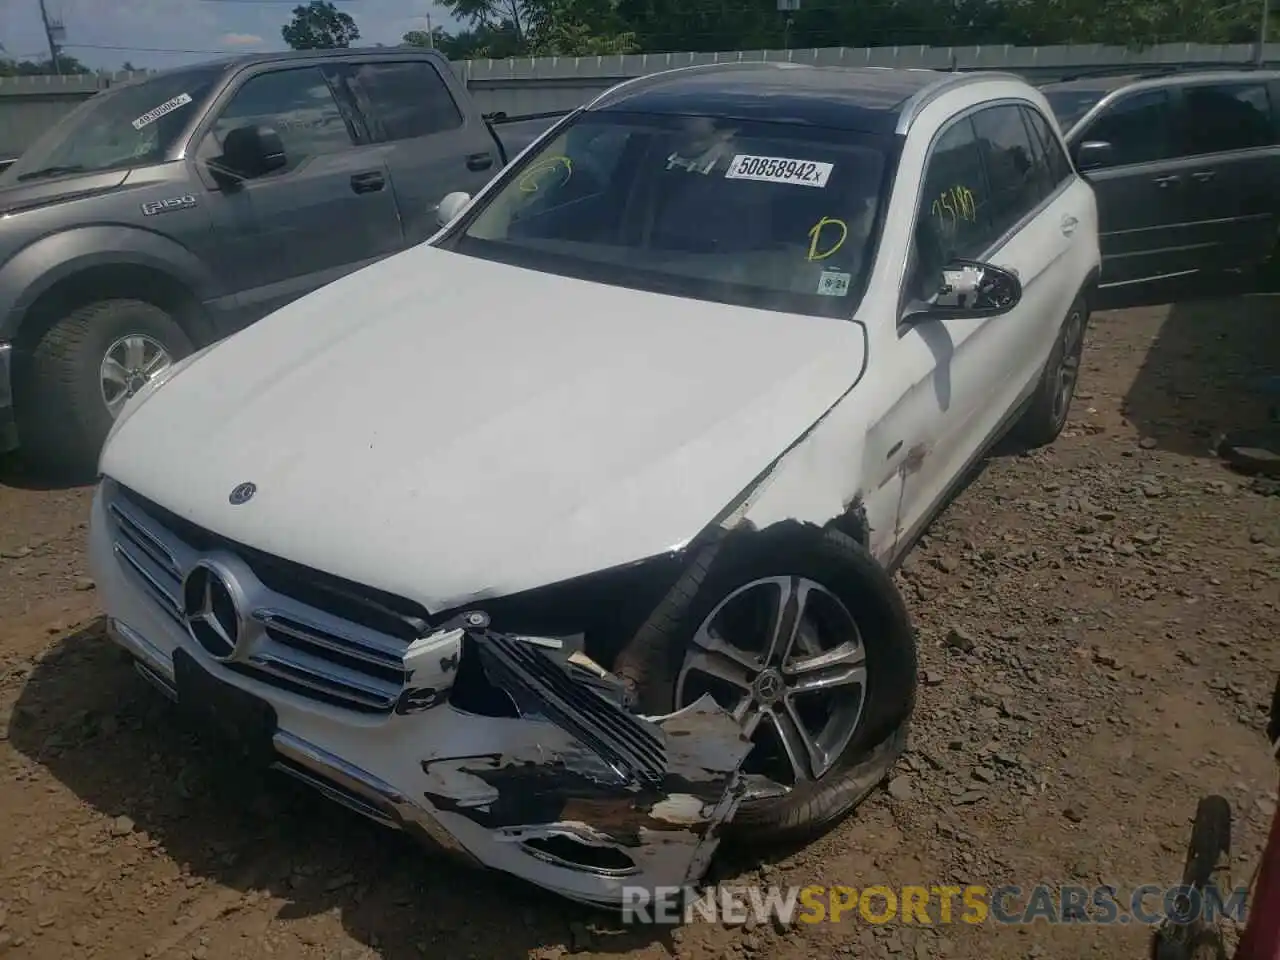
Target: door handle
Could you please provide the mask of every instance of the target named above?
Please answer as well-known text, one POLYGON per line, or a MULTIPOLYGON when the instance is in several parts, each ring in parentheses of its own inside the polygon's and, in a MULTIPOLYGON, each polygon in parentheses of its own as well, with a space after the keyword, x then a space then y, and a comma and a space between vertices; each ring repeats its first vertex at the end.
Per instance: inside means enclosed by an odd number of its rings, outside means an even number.
POLYGON ((1159 187, 1164 188, 1176 183, 1181 179, 1178 175, 1167 175, 1164 176, 1153 178, 1153 183, 1159 187))
POLYGON ((352 175, 350 179, 351 189, 358 194, 368 193, 381 191, 385 186, 386 180, 384 174, 380 171, 371 171, 352 175))
POLYGON ((1203 183, 1212 180, 1216 175, 1216 171, 1208 170, 1210 171, 1198 171, 1193 173, 1192 176, 1195 181, 1203 183))
POLYGON ((493 157, 491 153, 486 152, 469 155, 466 159, 466 164, 469 170, 474 171, 482 171, 491 168, 493 164, 493 157))
POLYGON ((1062 218, 1061 225, 1061 229, 1063 234, 1068 237, 1072 235, 1078 225, 1078 219, 1071 215, 1067 215, 1062 218))

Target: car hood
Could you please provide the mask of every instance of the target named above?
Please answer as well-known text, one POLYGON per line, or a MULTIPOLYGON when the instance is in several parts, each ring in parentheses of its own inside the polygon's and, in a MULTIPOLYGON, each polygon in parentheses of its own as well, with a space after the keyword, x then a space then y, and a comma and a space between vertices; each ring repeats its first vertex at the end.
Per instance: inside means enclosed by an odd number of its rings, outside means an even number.
POLYGON ((294 303, 215 347, 126 414, 102 455, 102 472, 180 516, 248 546, 416 601, 433 612, 661 554, 691 539, 852 387, 864 366, 864 330, 855 322, 780 314, 634 291, 510 267, 422 246, 359 271, 294 303), (249 502, 232 506, 229 491, 247 481, 258 488, 249 502))
POLYGON ((11 175, 0 179, 0 213, 10 214, 107 193, 122 187, 130 174, 130 169, 115 170, 20 181, 11 175))

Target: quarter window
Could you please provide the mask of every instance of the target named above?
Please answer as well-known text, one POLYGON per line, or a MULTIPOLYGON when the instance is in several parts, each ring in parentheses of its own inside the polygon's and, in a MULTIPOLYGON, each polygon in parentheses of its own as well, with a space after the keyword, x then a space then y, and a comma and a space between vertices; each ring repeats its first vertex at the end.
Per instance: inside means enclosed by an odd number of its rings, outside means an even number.
POLYGON ((1150 90, 1132 94, 1114 103, 1092 122, 1080 138, 1080 142, 1101 141, 1111 144, 1114 165, 1142 163, 1168 158, 1171 154, 1171 119, 1168 93, 1163 90, 1150 90))
POLYGON ((367 116, 376 140, 391 141, 417 138, 458 128, 463 124, 463 118, 443 80, 432 64, 420 61, 364 63, 356 66, 349 76, 362 107, 367 116))
POLYGON ((1261 83, 1190 85, 1183 90, 1177 125, 1177 154, 1189 156, 1266 146, 1275 142, 1267 86, 1261 83))
POLYGON ((1030 107, 1023 107, 1024 117, 1033 134, 1033 138, 1043 147, 1043 161, 1047 169, 1044 174, 1050 193, 1073 175, 1073 169, 1060 140, 1048 119, 1037 109, 1030 107))
POLYGON ((231 129, 256 123, 274 129, 280 136, 287 158, 287 170, 295 168, 308 159, 348 148, 354 144, 352 132, 321 69, 313 67, 278 71, 256 75, 247 80, 224 108, 207 136, 201 151, 203 156, 220 157, 223 139, 231 129))
POLYGON ((1003 234, 1037 206, 1042 198, 1043 185, 1036 169, 1031 138, 1019 107, 1011 104, 984 109, 975 114, 973 121, 979 147, 983 157, 990 187, 990 211, 991 231, 996 236, 1003 234))

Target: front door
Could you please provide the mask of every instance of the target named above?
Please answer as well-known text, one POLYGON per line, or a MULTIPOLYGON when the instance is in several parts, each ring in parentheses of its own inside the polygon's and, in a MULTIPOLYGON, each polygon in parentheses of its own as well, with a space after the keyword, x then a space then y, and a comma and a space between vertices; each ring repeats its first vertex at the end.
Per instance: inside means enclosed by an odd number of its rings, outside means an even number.
POLYGON ((1101 286, 1111 286, 1181 274, 1198 269, 1201 244, 1190 215, 1187 200, 1189 172, 1174 154, 1171 98, 1165 89, 1138 90, 1115 101, 1072 140, 1076 145, 1097 140, 1111 144, 1111 163, 1106 167, 1084 171, 1097 196, 1102 263, 1101 286))
POLYGON ((209 184, 216 248, 214 262, 235 294, 239 323, 250 322, 344 274, 402 248, 402 235, 398 212, 382 147, 367 143, 351 108, 338 100, 328 77, 318 65, 253 72, 218 105, 197 149, 197 164, 209 184), (282 139, 287 166, 260 177, 231 184, 214 178, 223 139, 230 130, 250 123, 272 127, 282 139))

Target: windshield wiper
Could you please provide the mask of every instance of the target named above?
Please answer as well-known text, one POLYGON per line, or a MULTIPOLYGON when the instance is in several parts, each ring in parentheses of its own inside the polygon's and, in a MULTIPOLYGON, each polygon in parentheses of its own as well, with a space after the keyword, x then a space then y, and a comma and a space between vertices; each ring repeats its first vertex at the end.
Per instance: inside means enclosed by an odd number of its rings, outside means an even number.
POLYGON ((54 165, 23 173, 15 177, 19 181, 23 181, 50 177, 65 174, 81 172, 85 169, 83 165, 54 165))

